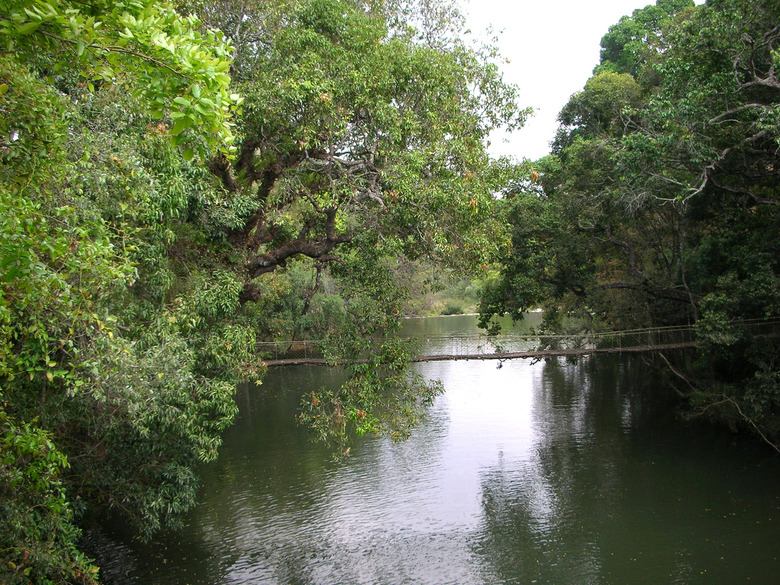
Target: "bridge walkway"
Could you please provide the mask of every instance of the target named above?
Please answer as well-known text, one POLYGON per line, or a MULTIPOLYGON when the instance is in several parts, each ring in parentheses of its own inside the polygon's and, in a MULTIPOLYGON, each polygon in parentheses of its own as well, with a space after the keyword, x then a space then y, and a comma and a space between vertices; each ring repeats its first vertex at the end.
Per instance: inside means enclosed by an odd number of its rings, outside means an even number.
MULTIPOLYGON (((424 345, 426 353, 413 358, 414 362, 457 360, 480 360, 535 359, 560 356, 579 356, 600 353, 637 353, 697 347, 693 325, 654 328, 599 332, 583 332, 565 335, 527 334, 504 334, 496 336, 478 335, 426 335, 419 338, 424 345)), ((301 340, 258 344, 258 350, 269 356, 264 362, 269 367, 287 365, 329 365, 319 352, 322 340, 301 340)), ((753 336, 780 336, 780 320, 757 320, 741 324, 753 336)))

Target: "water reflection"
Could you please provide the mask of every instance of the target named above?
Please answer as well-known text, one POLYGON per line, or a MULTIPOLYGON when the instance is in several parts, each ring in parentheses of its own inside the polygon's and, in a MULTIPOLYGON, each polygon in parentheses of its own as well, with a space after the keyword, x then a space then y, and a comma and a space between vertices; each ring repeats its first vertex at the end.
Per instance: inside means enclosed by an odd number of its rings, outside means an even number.
POLYGON ((534 454, 529 461, 507 461, 500 453, 497 463, 484 469, 481 477, 484 534, 477 547, 489 561, 501 583, 724 583, 751 582, 772 583, 779 563, 775 549, 778 533, 777 461, 763 454, 754 459, 745 444, 731 446, 708 429, 682 426, 670 418, 669 397, 648 401, 647 397, 660 392, 641 364, 624 359, 601 358, 570 364, 552 360, 545 368, 533 404, 534 454), (707 443, 717 455, 708 462, 707 443), (746 450, 736 457, 738 446, 746 450))
POLYGON ((338 380, 338 374, 319 368, 296 367, 273 370, 262 388, 242 388, 238 395, 241 417, 226 435, 219 461, 205 468, 199 507, 189 516, 187 531, 164 535, 146 548, 115 535, 98 546, 107 584, 182 585, 235 583, 270 584, 545 584, 738 583, 772 583, 780 564, 777 557, 780 463, 766 453, 683 424, 671 417, 670 397, 635 359, 593 358, 570 363, 559 359, 534 364, 526 360, 507 361, 500 370, 494 362, 436 362, 418 365, 421 374, 442 380, 446 390, 407 442, 398 444, 377 437, 364 440, 346 462, 336 463, 292 421, 301 393, 338 380))

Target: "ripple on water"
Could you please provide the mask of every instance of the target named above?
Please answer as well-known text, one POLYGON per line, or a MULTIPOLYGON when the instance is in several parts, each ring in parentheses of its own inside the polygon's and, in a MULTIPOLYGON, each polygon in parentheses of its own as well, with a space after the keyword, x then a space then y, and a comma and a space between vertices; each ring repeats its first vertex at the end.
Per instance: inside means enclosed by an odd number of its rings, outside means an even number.
POLYGON ((242 417, 227 434, 219 461, 204 468, 205 483, 186 532, 164 537, 146 549, 124 544, 107 552, 130 560, 117 566, 130 574, 123 579, 106 581, 106 585, 220 585, 227 583, 262 585, 487 585, 509 584, 592 585, 677 583, 704 585, 744 582, 771 583, 780 571, 777 544, 779 512, 777 460, 768 460, 762 469, 746 450, 713 441, 653 413, 669 405, 653 406, 648 398, 660 392, 634 371, 635 362, 622 359, 506 363, 499 369, 491 362, 421 363, 419 372, 442 380, 447 390, 407 442, 398 444, 371 436, 361 441, 349 459, 336 464, 292 423, 300 395, 314 384, 312 370, 290 368, 266 379, 264 395, 240 392, 242 417))

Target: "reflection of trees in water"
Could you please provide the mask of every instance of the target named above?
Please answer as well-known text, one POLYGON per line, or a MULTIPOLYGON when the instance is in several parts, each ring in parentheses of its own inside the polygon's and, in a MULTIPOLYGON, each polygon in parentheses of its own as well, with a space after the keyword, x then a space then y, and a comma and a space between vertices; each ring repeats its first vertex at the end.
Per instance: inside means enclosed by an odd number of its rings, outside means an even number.
POLYGON ((532 419, 534 427, 534 455, 529 461, 507 461, 499 454, 498 464, 482 473, 482 503, 484 511, 484 531, 479 549, 505 583, 608 583, 629 555, 641 554, 629 541, 638 534, 652 535, 653 527, 646 530, 641 523, 654 520, 642 515, 641 509, 632 515, 626 500, 633 495, 642 499, 649 494, 635 492, 635 483, 625 476, 634 467, 623 462, 636 457, 639 446, 632 438, 657 416, 658 404, 649 404, 647 396, 652 394, 652 380, 638 360, 600 357, 571 363, 555 360, 547 362, 534 396, 532 419))
POLYGON ((557 361, 546 364, 533 401, 534 448, 531 459, 516 461, 499 457, 497 465, 484 470, 481 477, 483 516, 482 536, 478 539, 478 552, 502 583, 608 584, 707 583, 775 582, 778 558, 775 554, 779 505, 776 491, 778 472, 775 460, 768 464, 748 446, 706 427, 681 425, 675 416, 676 398, 639 359, 600 356, 572 364, 557 361))
POLYGON ((592 530, 582 525, 577 532, 567 525, 567 502, 561 498, 552 485, 530 465, 526 468, 504 467, 504 462, 499 462, 497 467, 486 472, 483 477, 484 532, 478 546, 478 550, 501 583, 560 583, 591 582, 590 577, 598 573, 598 566, 593 566, 598 557, 594 550, 592 530))
MULTIPOLYGON (((434 490, 437 484, 425 481, 443 451, 440 443, 447 435, 448 418, 437 410, 424 438, 413 435, 408 442, 387 450, 385 439, 369 438, 360 445, 361 461, 372 461, 371 467, 352 460, 335 462, 327 447, 313 443, 305 428, 291 424, 303 393, 324 387, 336 388, 342 381, 337 370, 301 366, 271 370, 261 387, 240 387, 237 397, 241 412, 235 425, 226 434, 221 458, 204 475, 206 481, 194 524, 208 547, 232 582, 301 584, 381 582, 421 582, 404 574, 404 570, 430 562, 430 541, 416 541, 408 534, 397 534, 393 511, 406 518, 411 494, 391 486, 404 476, 417 488, 416 498, 426 484, 434 490), (404 563, 398 563, 398 555, 403 555, 404 563)), ((442 535, 441 552, 456 545, 442 535)))
POLYGON ((109 535, 95 532, 92 536, 104 583, 111 585, 149 582, 188 585, 223 583, 226 575, 240 582, 274 582, 299 585, 318 582, 310 573, 311 560, 328 547, 327 543, 295 538, 285 533, 284 524, 319 525, 328 512, 323 506, 327 499, 316 497, 325 493, 329 471, 336 467, 323 447, 312 443, 305 429, 291 423, 299 406, 302 394, 328 384, 335 385, 340 382, 340 372, 319 368, 294 367, 272 370, 262 386, 242 385, 237 390, 236 399, 240 410, 235 424, 225 434, 219 459, 202 470, 203 485, 199 493, 198 506, 187 515, 186 530, 159 534, 149 545, 135 542, 119 528, 109 535))
POLYGON ((242 582, 273 582, 299 584, 315 582, 310 573, 311 559, 321 554, 328 544, 306 538, 306 525, 316 526, 327 520, 327 497, 323 497, 328 483, 328 473, 336 467, 324 446, 314 444, 304 428, 291 423, 299 407, 302 395, 326 385, 337 385, 344 376, 335 370, 301 366, 271 370, 261 386, 240 386, 237 392, 239 415, 235 425, 226 433, 219 460, 204 475, 204 486, 193 523, 210 550, 219 552, 219 563, 232 579, 242 582), (302 538, 296 538, 288 526, 300 526, 302 538))
POLYGON ((638 360, 603 356, 571 363, 556 360, 541 367, 497 370, 487 364, 427 364, 425 373, 460 381, 464 390, 440 398, 423 430, 390 450, 384 440, 367 439, 354 458, 337 465, 309 441, 305 429, 289 424, 298 404, 298 395, 314 385, 339 382, 321 378, 329 371, 315 368, 276 369, 261 388, 240 387, 237 398, 242 412, 235 426, 228 431, 219 461, 206 467, 199 505, 188 518, 189 529, 143 547, 106 552, 130 578, 105 580, 106 585, 133 583, 199 584, 236 583, 280 583, 303 585, 326 583, 483 583, 571 585, 600 585, 676 583, 699 584, 745 582, 744 567, 764 567, 764 573, 753 572, 751 582, 769 582, 776 540, 780 501, 776 493, 780 471, 766 475, 740 472, 746 464, 743 450, 734 458, 710 440, 666 424, 673 411, 662 390, 638 360), (499 410, 523 409, 522 415, 473 417, 467 426, 460 421, 491 396, 476 385, 490 386, 507 383, 513 392, 530 392, 515 404, 492 402, 499 410), (463 480, 463 469, 481 470, 478 486, 463 480), (754 545, 736 550, 734 532, 754 545), (482 510, 470 507, 478 493, 482 510), (480 444, 472 451, 466 448, 469 441, 480 444))
POLYGON ((161 531, 149 544, 133 540, 133 534, 117 523, 116 525, 86 530, 83 548, 95 560, 100 569, 100 582, 106 585, 134 585, 138 583, 157 583, 199 585, 209 585, 224 582, 224 573, 221 566, 226 559, 217 557, 211 548, 197 535, 188 530, 178 531, 161 531))

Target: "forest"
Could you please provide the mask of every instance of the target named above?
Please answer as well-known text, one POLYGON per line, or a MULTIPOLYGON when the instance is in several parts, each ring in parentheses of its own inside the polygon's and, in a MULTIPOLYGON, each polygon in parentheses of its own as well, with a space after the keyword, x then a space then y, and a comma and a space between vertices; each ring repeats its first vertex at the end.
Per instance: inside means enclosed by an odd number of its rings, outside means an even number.
POLYGON ((325 359, 345 370, 345 382, 337 392, 312 389, 301 405, 299 422, 340 454, 366 432, 406 438, 442 387, 409 371, 414 346, 395 336, 406 308, 438 287, 437 273, 484 283, 479 309, 488 330, 493 316, 544 308, 546 329, 604 329, 693 324, 698 350, 657 359, 690 415, 708 417, 728 430, 749 432, 775 449, 780 439, 780 346, 776 337, 755 335, 751 324, 780 318, 780 211, 780 6, 772 0, 659 0, 608 28, 593 75, 561 111, 550 155, 538 160, 491 158, 487 142, 494 128, 520 129, 532 111, 521 105, 521 89, 504 81, 496 48, 469 40, 457 5, 445 0, 119 0, 11 0, 0 5, 0 574, 3 583, 97 583, 100 571, 80 549, 80 525, 101 514, 117 514, 143 539, 177 523, 195 503, 198 465, 217 458, 221 434, 237 415, 233 394, 238 382, 262 383, 265 369, 258 342, 319 338, 325 359))

